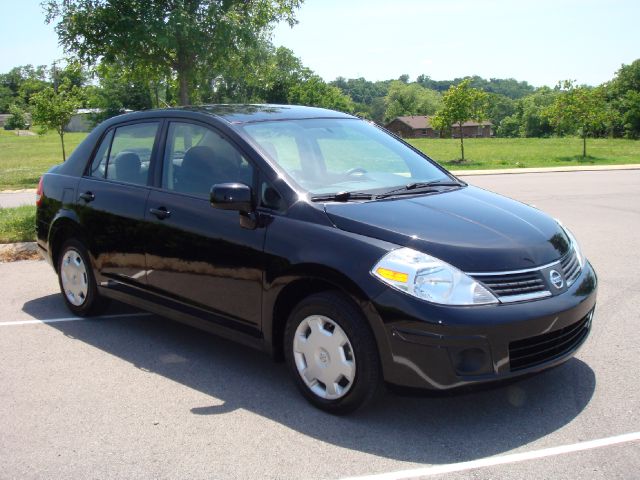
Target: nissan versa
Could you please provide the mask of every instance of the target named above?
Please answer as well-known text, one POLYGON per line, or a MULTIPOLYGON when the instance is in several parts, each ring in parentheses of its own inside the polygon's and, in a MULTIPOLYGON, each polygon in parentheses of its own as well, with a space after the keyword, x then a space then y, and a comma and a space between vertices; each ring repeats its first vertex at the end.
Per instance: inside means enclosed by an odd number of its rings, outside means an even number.
POLYGON ((266 105, 221 105, 129 113, 101 123, 76 149, 68 160, 43 175, 38 188, 37 233, 39 249, 56 270, 65 303, 75 315, 94 315, 104 308, 107 299, 116 299, 241 342, 285 359, 299 390, 313 405, 333 413, 346 413, 368 402, 384 383, 405 387, 442 390, 518 377, 558 365, 573 356, 589 334, 596 300, 596 276, 569 229, 535 208, 466 184, 417 150, 377 126, 349 115, 319 108, 266 105))

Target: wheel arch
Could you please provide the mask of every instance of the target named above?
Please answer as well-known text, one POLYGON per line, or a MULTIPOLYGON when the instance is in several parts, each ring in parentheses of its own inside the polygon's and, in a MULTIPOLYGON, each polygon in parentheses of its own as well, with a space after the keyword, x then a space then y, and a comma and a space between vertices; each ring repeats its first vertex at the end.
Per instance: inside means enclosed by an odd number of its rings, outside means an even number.
POLYGON ((86 237, 74 211, 65 210, 58 213, 51 225, 48 242, 52 263, 57 273, 60 251, 66 240, 70 238, 76 238, 86 244, 86 237))
POLYGON ((351 279, 342 273, 322 265, 312 264, 298 265, 292 270, 272 281, 271 286, 265 294, 265 300, 263 306, 263 331, 266 347, 277 361, 283 360, 284 336, 285 326, 290 313, 297 304, 305 298, 313 294, 325 291, 337 291, 341 293, 357 306, 365 318, 374 335, 381 358, 390 358, 390 351, 383 323, 365 291, 351 279))

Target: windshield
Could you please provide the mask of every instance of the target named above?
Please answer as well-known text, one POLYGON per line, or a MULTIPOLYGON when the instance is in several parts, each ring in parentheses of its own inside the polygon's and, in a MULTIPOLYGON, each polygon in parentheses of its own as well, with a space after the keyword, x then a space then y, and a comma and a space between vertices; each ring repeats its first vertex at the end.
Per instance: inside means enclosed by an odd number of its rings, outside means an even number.
POLYGON ((378 193, 412 183, 451 180, 443 172, 423 157, 391 136, 366 122, 356 119, 306 119, 252 123, 242 127, 261 149, 263 154, 281 167, 304 190, 312 194, 324 194, 349 191, 378 193))

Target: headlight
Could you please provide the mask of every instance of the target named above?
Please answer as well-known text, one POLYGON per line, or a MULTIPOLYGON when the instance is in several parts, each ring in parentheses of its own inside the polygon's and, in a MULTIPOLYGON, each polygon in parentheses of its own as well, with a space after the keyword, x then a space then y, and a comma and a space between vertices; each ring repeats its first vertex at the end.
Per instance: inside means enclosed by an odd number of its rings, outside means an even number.
POLYGON ((555 219, 558 224, 566 234, 574 250, 581 269, 584 267, 585 262, 585 258, 582 253, 579 245, 575 237, 568 228, 564 226, 560 220, 555 219))
POLYGON ((450 305, 473 305, 494 304, 499 302, 495 296, 479 283, 456 268, 434 257, 409 248, 401 248, 387 253, 373 268, 371 273, 387 285, 429 302, 450 305))

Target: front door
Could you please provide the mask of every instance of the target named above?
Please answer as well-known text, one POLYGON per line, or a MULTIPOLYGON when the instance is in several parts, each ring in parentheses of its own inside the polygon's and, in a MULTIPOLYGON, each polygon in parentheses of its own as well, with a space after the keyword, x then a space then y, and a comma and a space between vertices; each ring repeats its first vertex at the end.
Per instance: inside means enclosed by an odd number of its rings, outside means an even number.
POLYGON ((153 232, 147 247, 146 263, 149 288, 157 293, 190 307, 213 313, 201 317, 250 333, 259 332, 262 287, 264 228, 251 230, 240 227, 239 212, 214 209, 210 204, 209 193, 212 185, 217 183, 238 182, 253 186, 254 168, 230 142, 215 130, 202 125, 175 121, 168 124, 162 171, 162 189, 152 189, 147 202, 146 219, 153 232))

